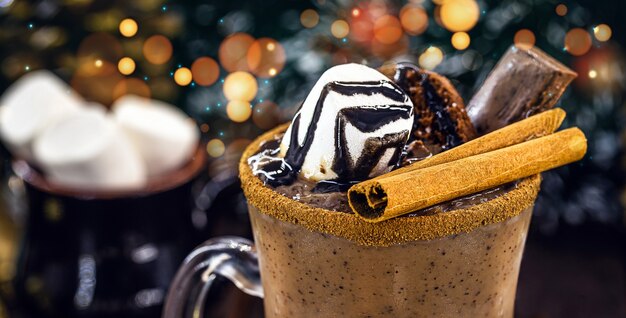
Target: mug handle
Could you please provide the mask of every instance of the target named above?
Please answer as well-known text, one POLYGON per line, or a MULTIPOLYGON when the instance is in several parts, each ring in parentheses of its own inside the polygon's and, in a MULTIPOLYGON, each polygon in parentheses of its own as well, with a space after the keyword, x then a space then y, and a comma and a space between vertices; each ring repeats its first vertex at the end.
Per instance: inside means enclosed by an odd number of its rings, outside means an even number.
POLYGON ((199 317, 204 317, 204 305, 208 292, 217 276, 222 276, 228 279, 242 291, 250 295, 263 298, 263 291, 261 283, 257 252, 252 242, 243 238, 231 236, 225 236, 208 240, 192 251, 183 262, 172 282, 165 301, 162 318, 199 317))

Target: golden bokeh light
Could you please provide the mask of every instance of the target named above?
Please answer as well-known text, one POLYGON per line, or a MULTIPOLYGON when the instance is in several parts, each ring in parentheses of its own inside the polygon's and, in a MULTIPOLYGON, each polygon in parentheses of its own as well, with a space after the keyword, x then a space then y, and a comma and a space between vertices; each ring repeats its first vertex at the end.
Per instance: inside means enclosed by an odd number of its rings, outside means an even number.
POLYGON ((138 30, 138 25, 135 20, 131 19, 132 18, 129 18, 122 20, 119 25, 119 33, 126 37, 130 37, 135 36, 138 30))
POLYGON ((279 124, 280 120, 280 110, 277 104, 270 101, 265 101, 255 105, 252 114, 252 119, 255 125, 262 129, 269 129, 274 127, 279 124))
POLYGON ((107 64, 113 64, 123 57, 123 49, 121 43, 112 35, 105 33, 93 33, 81 41, 76 54, 77 64, 77 68, 76 72, 86 76, 93 76, 109 71, 104 66, 107 64))
POLYGON ((347 36, 349 34, 350 30, 349 24, 344 20, 337 20, 332 23, 331 28, 331 32, 334 37, 339 38, 343 38, 347 36))
POLYGON ((307 28, 312 28, 316 26, 319 22, 319 15, 315 10, 311 9, 306 9, 301 13, 300 17, 300 21, 303 26, 307 28))
POLYGON ((451 42, 454 48, 458 50, 465 50, 470 44, 471 40, 469 35, 465 32, 457 32, 455 33, 454 33, 451 39, 451 42))
POLYGON ((183 67, 181 67, 176 70, 174 74, 174 79, 176 83, 177 84, 181 86, 186 86, 190 84, 192 82, 193 78, 192 72, 189 68, 183 67))
POLYGON ((597 40, 601 42, 605 42, 609 40, 611 38, 612 34, 612 29, 606 24, 600 24, 593 28, 594 35, 597 40))
POLYGON ((273 77, 282 71, 286 61, 286 54, 282 45, 276 40, 269 38, 260 38, 251 45, 247 53, 247 62, 251 72, 257 76, 263 78, 273 77))
POLYGON ((583 55, 589 51, 592 45, 592 40, 590 34, 585 30, 581 28, 574 28, 566 33, 565 39, 564 43, 566 51, 575 56, 579 56, 583 55))
POLYGON ((200 57, 194 61, 191 67, 192 76, 196 84, 203 86, 209 86, 213 84, 217 81, 220 72, 218 63, 211 57, 200 57))
POLYGON ((218 53, 218 57, 221 64, 228 72, 245 71, 249 71, 249 68, 246 57, 249 49, 255 40, 251 35, 244 33, 234 33, 226 38, 220 45, 218 53))
POLYGON ((252 109, 250 103, 245 101, 237 100, 231 100, 227 105, 226 110, 228 118, 233 121, 239 123, 245 122, 250 117, 252 113, 252 109))
POLYGON ((151 98, 151 91, 147 84, 143 80, 135 78, 128 78, 120 80, 115 86, 113 90, 113 98, 114 100, 122 96, 130 94, 140 96, 147 98, 151 98))
POLYGON ((443 61, 443 52, 438 47, 431 46, 422 53, 419 57, 419 65, 423 68, 429 70, 433 69, 443 61))
POLYGON ((230 101, 236 100, 250 102, 256 95, 258 89, 258 85, 256 80, 254 76, 247 72, 240 71, 229 74, 225 79, 223 86, 223 92, 226 98, 230 101))
POLYGON ((125 58, 120 59, 118 63, 118 69, 120 73, 124 75, 128 75, 132 74, 135 70, 136 66, 134 61, 132 58, 128 57, 123 57, 125 58))
POLYGON ((360 14, 361 13, 359 9, 357 8, 356 8, 352 10, 352 16, 354 17, 358 17, 360 14))
POLYGON ((564 4, 560 4, 556 6, 555 10, 556 14, 560 16, 564 16, 566 15, 568 11, 568 7, 564 4))
POLYGON ((413 5, 405 5, 400 12, 400 21, 402 26, 407 34, 412 35, 420 35, 427 29, 428 25, 428 16, 426 12, 422 7, 413 5))
POLYGON ((593 79, 597 77, 597 71, 596 71, 592 69, 592 71, 591 69, 588 73, 589 78, 593 79))
POLYGON ((374 36, 376 40, 384 44, 391 44, 397 42, 401 37, 403 33, 401 24, 398 18, 394 16, 390 15, 385 15, 380 17, 375 21, 374 26, 374 36))
POLYGON ((216 138, 209 141, 206 146, 207 152, 211 157, 216 158, 217 158, 223 155, 225 150, 225 146, 223 142, 219 139, 216 138))
POLYGON ((476 24, 480 16, 480 10, 478 5, 475 0, 446 0, 441 6, 439 12, 442 24, 447 29, 452 32, 467 31, 473 28, 476 24))
POLYGON ((515 35, 514 36, 514 45, 518 48, 522 49, 527 50, 531 48, 535 45, 536 39, 534 34, 531 30, 527 29, 522 29, 518 31, 517 31, 515 35))
POLYGON ((165 63, 169 61, 172 55, 173 49, 171 42, 165 36, 161 35, 154 35, 149 38, 144 42, 143 49, 143 53, 145 57, 150 63, 159 65, 165 63))

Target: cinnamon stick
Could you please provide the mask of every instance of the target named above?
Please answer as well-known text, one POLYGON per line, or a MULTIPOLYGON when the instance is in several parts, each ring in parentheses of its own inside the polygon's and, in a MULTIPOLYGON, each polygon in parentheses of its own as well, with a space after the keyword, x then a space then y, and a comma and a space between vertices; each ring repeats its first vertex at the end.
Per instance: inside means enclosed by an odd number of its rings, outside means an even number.
POLYGON ((561 108, 556 108, 532 116, 470 141, 449 150, 436 155, 395 170, 381 176, 382 178, 432 166, 487 152, 506 147, 539 137, 551 134, 559 128, 566 114, 561 108))
POLYGON ((500 149, 424 168, 393 175, 386 175, 360 183, 350 188, 348 195, 350 205, 355 212, 368 222, 379 222, 459 197, 475 193, 570 163, 581 159, 586 152, 587 146, 584 134, 577 128, 571 128, 556 133, 500 149))

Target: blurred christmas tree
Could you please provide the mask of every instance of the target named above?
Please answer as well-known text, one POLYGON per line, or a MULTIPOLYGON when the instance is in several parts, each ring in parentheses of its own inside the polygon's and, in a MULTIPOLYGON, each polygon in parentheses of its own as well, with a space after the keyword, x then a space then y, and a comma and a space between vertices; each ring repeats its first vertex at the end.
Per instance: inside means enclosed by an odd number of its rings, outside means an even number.
POLYGON ((1 88, 5 88, 23 73, 40 68, 52 69, 69 81, 74 88, 91 100, 107 104, 127 92, 170 101, 180 106, 198 121, 215 167, 233 169, 244 146, 259 133, 287 120, 319 75, 330 65, 348 62, 362 62, 376 67, 389 60, 410 60, 450 77, 467 101, 509 45, 536 45, 570 66, 580 75, 559 104, 569 113, 565 126, 578 125, 589 137, 590 152, 584 161, 546 174, 534 221, 545 231, 555 230, 561 220, 574 225, 588 221, 618 224, 624 211, 619 199, 624 184, 623 141, 619 138, 625 122, 623 110, 624 54, 612 38, 612 26, 621 30, 615 13, 611 25, 597 17, 600 12, 623 12, 625 4, 612 1, 590 3, 522 0, 488 1, 463 0, 367 1, 330 0, 304 1, 222 2, 142 0, 136 1, 56 0, 28 1, 0 0, 1 88))

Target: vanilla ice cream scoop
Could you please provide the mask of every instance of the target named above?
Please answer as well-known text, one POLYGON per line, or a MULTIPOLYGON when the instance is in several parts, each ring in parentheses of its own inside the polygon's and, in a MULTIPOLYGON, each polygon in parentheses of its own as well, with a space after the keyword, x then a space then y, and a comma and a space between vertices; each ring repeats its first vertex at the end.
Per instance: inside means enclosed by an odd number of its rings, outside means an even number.
POLYGON ((251 158, 251 163, 255 173, 272 185, 290 184, 298 175, 306 179, 317 182, 330 181, 344 184, 367 179, 390 171, 399 161, 402 150, 408 139, 413 123, 413 105, 409 97, 394 83, 378 71, 360 64, 343 64, 329 69, 319 79, 294 117, 282 140, 278 151, 267 151, 251 158))

